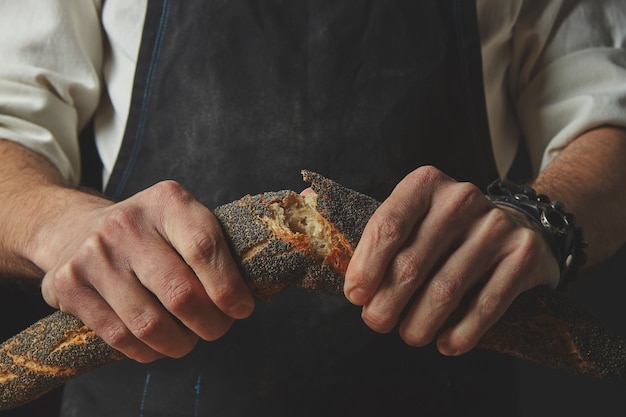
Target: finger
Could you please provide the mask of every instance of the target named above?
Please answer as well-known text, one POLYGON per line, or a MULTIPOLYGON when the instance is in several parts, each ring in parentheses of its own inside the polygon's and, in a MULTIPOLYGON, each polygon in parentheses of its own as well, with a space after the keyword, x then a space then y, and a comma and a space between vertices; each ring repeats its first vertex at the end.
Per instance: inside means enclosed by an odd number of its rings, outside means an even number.
POLYGON ((506 255, 494 270, 491 277, 482 289, 473 299, 467 311, 459 322, 443 333, 438 340, 438 347, 442 353, 449 355, 458 355, 466 352, 473 348, 488 329, 499 320, 519 294, 538 285, 552 282, 559 273, 558 265, 542 237, 530 229, 521 228, 512 237, 506 246, 509 248, 506 255))
MULTIPOLYGON (((142 252, 134 253, 128 261, 120 254, 114 254, 102 240, 93 239, 90 245, 86 245, 74 262, 77 275, 82 277, 105 301, 135 337, 161 354, 172 357, 180 357, 190 352, 196 344, 197 338, 193 333, 178 324, 169 313, 139 279, 135 273, 142 271, 136 267, 137 259, 155 266, 163 265, 162 260, 167 258, 164 250, 154 250, 154 244, 149 245, 150 239, 145 240, 145 245, 134 244, 133 235, 129 233, 130 247, 150 251, 151 256, 142 252), (79 261, 84 258, 92 260, 89 264, 79 261), (84 252, 93 252, 92 256, 84 252)), ((174 252, 169 248, 168 253, 174 252)))
POLYGON ((248 317, 253 311, 255 302, 251 292, 242 277, 223 236, 221 226, 214 217, 207 211, 208 215, 201 225, 188 225, 189 230, 198 230, 195 234, 184 236, 178 230, 183 228, 174 226, 170 236, 174 245, 179 251, 182 257, 198 277, 210 299, 220 310, 230 317, 237 319, 248 317))
POLYGON ((166 242, 157 240, 148 248, 147 252, 136 258, 133 264, 133 268, 143 285, 156 295, 163 306, 185 326, 193 332, 205 340, 215 340, 224 335, 234 320, 217 308, 193 270, 183 260, 166 242))
POLYGON ((429 169, 421 169, 418 174, 409 175, 398 184, 391 194, 379 207, 368 222, 346 271, 344 290, 346 296, 353 304, 362 305, 366 304, 377 290, 385 275, 391 261, 410 236, 414 227, 427 212, 430 205, 431 195, 430 190, 439 178, 429 169))
MULTIPOLYGON (((370 327, 378 331, 389 331, 394 327, 405 308, 414 296, 416 291, 428 280, 426 290, 433 285, 438 285, 440 281, 430 282, 431 278, 436 269, 459 247, 480 221, 484 213, 490 206, 482 194, 478 193, 473 184, 450 182, 437 191, 438 195, 423 220, 415 229, 411 239, 407 243, 395 256, 389 266, 383 281, 369 303, 366 304, 363 313, 363 318, 370 327)), ((473 253, 462 254, 457 263, 465 262, 465 257, 473 253)), ((450 265, 458 268, 454 263, 450 265)), ((453 281, 446 284, 455 284, 453 281)))
POLYGON ((388 332, 395 326, 407 304, 414 296, 416 292, 430 274, 435 266, 436 257, 432 254, 440 253, 450 247, 450 242, 430 236, 426 228, 417 230, 409 239, 405 247, 395 254, 381 283, 372 297, 364 306, 362 314, 363 319, 369 327, 378 332, 388 332))
POLYGON ((173 246, 199 279, 211 300, 222 312, 233 318, 243 318, 250 315, 254 307, 254 299, 250 290, 242 278, 222 231, 221 225, 212 213, 181 186, 173 182, 160 183, 157 192, 164 194, 168 202, 165 206, 160 231, 164 237, 173 246))
POLYGON ((484 279, 496 261, 497 251, 496 245, 484 240, 480 233, 476 233, 456 249, 436 272, 415 299, 406 314, 400 326, 401 337, 410 345, 423 346, 431 342, 435 335, 453 312, 460 304, 463 298, 480 282, 484 279))
POLYGON ((109 345, 122 353, 129 358, 142 363, 148 363, 156 360, 168 355, 154 349, 150 346, 137 338, 123 321, 105 301, 94 291, 92 291, 92 297, 86 296, 89 307, 71 314, 80 316, 83 323, 90 328, 109 345))
POLYGON ((467 310, 460 321, 442 333, 437 340, 437 347, 442 354, 450 356, 456 356, 469 351, 477 344, 483 334, 502 316, 517 294, 521 292, 516 287, 515 283, 506 267, 502 266, 496 270, 486 284, 471 301, 467 310))
POLYGON ((156 351, 168 357, 180 358, 190 352, 194 347, 197 341, 197 336, 174 320, 173 316, 158 302, 152 294, 143 287, 137 278, 129 276, 127 279, 121 280, 112 285, 102 285, 102 283, 95 283, 96 289, 134 336, 141 341, 156 351))
POLYGON ((42 294, 47 302, 65 312, 80 318, 85 325, 92 329, 108 344, 130 358, 142 362, 149 362, 164 356, 136 338, 119 317, 97 291, 90 287, 84 285, 80 268, 68 263, 62 267, 47 273, 42 283, 42 294), (57 296, 53 294, 63 294, 63 296, 57 296))

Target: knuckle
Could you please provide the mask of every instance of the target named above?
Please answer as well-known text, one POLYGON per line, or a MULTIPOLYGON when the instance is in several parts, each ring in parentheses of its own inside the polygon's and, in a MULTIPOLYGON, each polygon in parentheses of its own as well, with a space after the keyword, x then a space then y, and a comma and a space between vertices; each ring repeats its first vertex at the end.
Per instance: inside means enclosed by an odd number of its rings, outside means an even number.
POLYGON ((86 237, 82 243, 77 254, 77 256, 83 259, 88 260, 93 259, 100 256, 106 251, 106 244, 102 235, 97 233, 93 233, 86 237))
MULTIPOLYGON (((80 298, 79 296, 81 292, 85 287, 79 271, 79 265, 74 261, 69 261, 46 276, 45 280, 47 281, 46 286, 47 291, 54 293, 54 297, 58 303, 64 300, 70 300, 80 298)), ((67 312, 71 311, 65 310, 67 312)))
POLYGON ((184 251, 186 260, 190 265, 203 265, 215 259, 218 254, 222 252, 222 248, 223 242, 218 237, 213 234, 205 232, 198 232, 198 233, 191 235, 186 242, 187 247, 184 251))
POLYGON ((434 303, 439 306, 446 307, 455 306, 457 302, 460 288, 460 283, 458 280, 450 279, 439 279, 437 280, 433 280, 430 285, 429 290, 434 303))
POLYGON ((115 349, 124 352, 134 342, 135 338, 132 333, 128 328, 124 326, 120 323, 116 324, 110 324, 105 327, 99 331, 100 337, 109 345, 115 349))
POLYGON ((87 272, 84 278, 89 280, 93 284, 97 286, 97 283, 104 280, 111 279, 101 274, 88 273, 89 271, 100 267, 105 264, 113 265, 113 259, 120 260, 113 255, 115 251, 112 247, 107 245, 107 239, 100 233, 93 233, 86 238, 71 261, 74 265, 76 272, 80 268, 87 272))
POLYGON ((131 316, 128 320, 128 327, 132 334, 141 340, 149 340, 157 333, 160 326, 160 321, 158 318, 146 311, 142 311, 131 316))
POLYGON ((472 206, 478 201, 484 202, 484 207, 488 207, 488 202, 485 198, 480 189, 473 184, 468 182, 460 182, 456 184, 455 188, 456 196, 456 200, 460 206, 472 206))
POLYGON ((193 285, 188 281, 180 279, 170 279, 166 281, 168 282, 163 299, 163 303, 167 308, 171 312, 176 316, 179 316, 189 309, 189 307, 194 301, 195 297, 193 285))
POLYGON ((441 199, 441 206, 440 210, 448 217, 455 217, 459 219, 466 219, 473 214, 485 211, 490 207, 488 201, 476 186, 468 182, 459 182, 454 184, 445 191, 445 199, 441 199))
POLYGON ((136 233, 142 216, 140 208, 132 205, 121 205, 112 210, 111 210, 104 216, 102 229, 104 234, 113 238, 116 239, 122 236, 127 236, 133 233, 136 233))
POLYGON ((64 292, 73 288, 78 281, 76 268, 73 262, 67 262, 60 267, 55 270, 49 275, 49 279, 56 291, 64 292))
POLYGON ((498 318, 503 311, 503 296, 499 293, 494 293, 492 292, 487 294, 482 295, 477 301, 477 309, 479 314, 483 319, 488 320, 494 320, 498 318))
POLYGON ((383 214, 375 213, 372 220, 375 225, 373 232, 375 241, 382 243, 389 242, 393 242, 403 237, 406 232, 403 217, 399 212, 394 211, 390 211, 383 214))
POLYGON ((192 199, 191 194, 183 185, 173 180, 166 180, 158 183, 151 187, 150 191, 153 193, 155 199, 168 204, 186 204, 192 199))
POLYGON ((435 167, 431 165, 426 165, 418 168, 411 173, 407 178, 407 179, 411 180, 414 184, 421 187, 426 184, 430 184, 438 182, 443 180, 447 178, 447 177, 442 171, 435 167))
POLYGON ((407 186, 418 194, 422 194, 424 190, 431 191, 443 184, 456 184, 456 181, 451 178, 439 169, 431 165, 426 165, 418 168, 406 176, 401 182, 404 186, 407 186))
POLYGON ((484 200, 484 195, 477 186, 469 182, 462 181, 455 183, 456 193, 463 199, 471 199, 479 196, 484 200))
POLYGON ((412 287, 418 277, 419 272, 423 261, 419 254, 413 252, 405 251, 394 258, 393 265, 393 269, 397 277, 398 284, 403 287, 412 287))

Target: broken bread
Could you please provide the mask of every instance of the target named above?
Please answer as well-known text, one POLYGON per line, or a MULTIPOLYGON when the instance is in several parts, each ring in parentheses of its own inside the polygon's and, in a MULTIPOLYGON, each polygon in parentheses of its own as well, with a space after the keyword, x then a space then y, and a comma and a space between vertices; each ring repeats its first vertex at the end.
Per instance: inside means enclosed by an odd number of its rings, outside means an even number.
MULTIPOLYGON (((223 226, 231 248, 247 282, 257 298, 267 300, 291 285, 338 296, 343 295, 343 278, 350 258, 368 221, 379 205, 377 201, 313 172, 303 171, 303 178, 310 183, 313 193, 303 195, 290 191, 270 192, 246 197, 213 210, 223 226)), ((622 338, 607 329, 589 313, 563 294, 547 288, 539 287, 521 294, 505 314, 481 339, 479 347, 525 359, 583 376, 626 381, 626 344, 622 338)), ((26 403, 55 388, 74 377, 123 358, 75 317, 58 311, 0 345, 0 410, 10 409, 26 403)))
POLYGON ((346 188, 313 172, 303 170, 303 178, 311 184, 312 192, 304 195, 289 191, 269 192, 254 196, 246 196, 239 200, 216 208, 214 212, 221 223, 245 277, 255 296, 260 299, 268 299, 288 286, 295 286, 334 295, 343 295, 343 279, 347 266, 367 221, 379 205, 377 201, 368 196, 346 188))
POLYGON ((342 278, 354 248, 333 225, 316 211, 317 197, 314 193, 303 196, 292 191, 283 191, 245 197, 238 201, 215 209, 215 214, 221 222, 232 245, 240 266, 255 297, 261 299, 269 299, 275 294, 292 285, 334 294, 338 294, 342 289, 342 278), (291 268, 283 268, 287 264, 291 268))

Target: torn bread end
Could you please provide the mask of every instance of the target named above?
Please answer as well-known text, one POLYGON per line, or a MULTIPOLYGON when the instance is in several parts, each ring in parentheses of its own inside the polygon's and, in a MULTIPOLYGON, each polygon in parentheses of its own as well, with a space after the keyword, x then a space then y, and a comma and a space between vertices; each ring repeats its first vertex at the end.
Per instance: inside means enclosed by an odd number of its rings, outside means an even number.
POLYGON ((303 196, 292 192, 283 199, 273 202, 268 206, 273 217, 267 217, 263 219, 277 237, 290 243, 298 250, 311 253, 321 263, 326 263, 338 272, 343 274, 354 251, 351 245, 339 231, 316 210, 317 194, 311 192, 303 196))

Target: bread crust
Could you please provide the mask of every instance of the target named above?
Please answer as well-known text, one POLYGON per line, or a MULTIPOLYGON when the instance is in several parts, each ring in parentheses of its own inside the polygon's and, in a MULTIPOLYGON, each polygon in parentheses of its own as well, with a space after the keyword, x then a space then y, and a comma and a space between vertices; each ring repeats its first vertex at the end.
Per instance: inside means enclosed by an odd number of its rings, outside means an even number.
POLYGON ((564 371, 591 378, 626 382, 626 344, 622 336, 609 329, 596 317, 587 310, 573 301, 566 293, 542 285, 519 295, 500 320, 485 333, 479 342, 478 347, 505 354, 564 371))
POLYGON ((336 241, 329 244, 330 249, 321 260, 312 247, 311 238, 305 234, 276 226, 276 213, 272 211, 271 206, 289 207, 302 199, 301 195, 289 190, 265 193, 253 196, 247 195, 241 199, 216 208, 214 213, 221 223, 234 254, 250 287, 257 298, 267 300, 290 285, 338 296, 343 295, 344 276, 350 259, 367 222, 380 203, 370 197, 345 187, 316 173, 304 170, 302 174, 305 181, 309 182, 316 196, 314 209, 320 217, 317 221, 322 222, 336 241))
POLYGON ((14 408, 29 402, 79 375, 114 361, 124 359, 123 355, 108 345, 90 329, 74 316, 57 311, 41 320, 7 341, 0 346, 0 410, 14 408))
MULTIPOLYGON (((379 205, 377 201, 313 172, 303 171, 303 178, 310 182, 316 198, 308 203, 301 200, 300 194, 287 190, 246 197, 213 210, 223 226, 235 258, 255 297, 266 301, 290 285, 343 297, 344 274, 350 258, 368 221, 379 205), (303 232, 310 227, 315 230, 309 235, 303 232)), ((621 337, 605 328, 602 323, 564 294, 540 286, 527 292, 517 298, 507 312, 481 339, 479 347, 521 358, 583 376, 626 381, 626 344, 621 337)), ((0 345, 0 410, 10 409, 31 401, 74 377, 123 358, 121 354, 110 347, 74 316, 57 311, 0 345)), ((444 327, 451 325, 463 314, 460 308, 444 327)))

